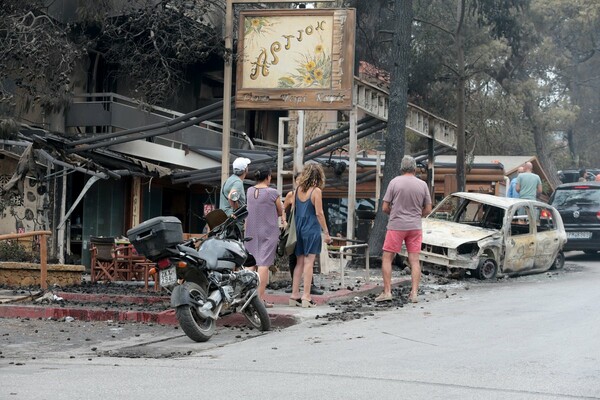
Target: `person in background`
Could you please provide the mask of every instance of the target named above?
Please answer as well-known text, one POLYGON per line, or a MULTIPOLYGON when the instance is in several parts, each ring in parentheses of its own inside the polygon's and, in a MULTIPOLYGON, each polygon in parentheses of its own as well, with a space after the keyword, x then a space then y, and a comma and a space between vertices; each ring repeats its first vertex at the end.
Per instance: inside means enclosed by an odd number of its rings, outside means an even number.
POLYGON ((600 182, 600 173, 598 173, 595 177, 595 181, 598 182, 600 182))
POLYGON ((542 185, 540 177, 536 174, 532 172, 533 166, 531 162, 526 162, 523 167, 524 167, 524 172, 520 174, 517 178, 516 190, 519 194, 519 198, 523 199, 536 200, 538 195, 542 193, 542 185))
POLYGON ((260 280, 258 292, 266 307, 270 308, 274 305, 266 302, 265 293, 269 275, 269 267, 274 264, 279 236, 279 227, 278 218, 282 216, 283 208, 280 196, 276 189, 271 187, 272 171, 267 167, 262 167, 255 172, 256 184, 248 189, 246 198, 248 214, 246 221, 245 235, 253 239, 245 243, 245 247, 254 257, 256 261, 256 267, 250 267, 254 270, 258 269, 260 280))
POLYGON ((401 162, 401 174, 390 181, 383 200, 382 209, 389 217, 386 236, 384 241, 382 261, 383 291, 375 300, 376 302, 391 301, 393 297, 391 291, 392 262, 395 256, 402 248, 403 241, 406 245, 411 272, 411 290, 408 301, 417 303, 418 289, 421 271, 419 257, 422 241, 422 218, 430 213, 432 209, 432 203, 430 193, 426 183, 422 180, 416 177, 416 162, 413 157, 406 155, 401 162))
POLYGON ((587 170, 585 168, 581 168, 579 172, 580 178, 579 176, 578 182, 585 182, 589 180, 588 178, 589 178, 587 170))
MULTIPOLYGON (((284 220, 286 224, 290 222, 286 216, 289 217, 292 208, 294 204, 295 192, 295 188, 286 194, 283 204, 284 214, 284 220)), ((297 261, 297 259, 295 252, 289 256, 289 265, 290 275, 293 282, 294 272, 297 261)), ((321 295, 325 292, 317 287, 314 283, 314 276, 313 278, 310 291, 311 295, 321 295)), ((297 186, 299 174, 294 174, 294 185, 297 186)), ((292 284, 284 291, 287 293, 292 293, 292 284)))
POLYGON ((220 198, 220 208, 229 216, 240 207, 246 204, 246 197, 243 184, 243 180, 246 178, 248 171, 248 166, 251 162, 249 158, 238 157, 232 162, 233 173, 226 181, 221 189, 220 198))
POLYGON ((507 193, 507 197, 512 198, 519 198, 519 194, 516 190, 516 185, 518 176, 523 172, 524 172, 524 166, 519 166, 517 172, 517 177, 513 178, 510 182, 509 187, 507 193))
POLYGON ((321 253, 322 241, 321 230, 325 235, 325 242, 330 244, 331 240, 324 216, 322 202, 322 193, 325 183, 324 171, 319 164, 306 164, 298 179, 298 185, 294 198, 296 231, 297 239, 295 253, 297 260, 292 285, 292 294, 289 301, 290 306, 315 307, 316 303, 312 301, 310 291, 313 275, 314 262, 317 254, 321 253), (302 276, 304 285, 304 291, 301 298, 299 287, 302 276))

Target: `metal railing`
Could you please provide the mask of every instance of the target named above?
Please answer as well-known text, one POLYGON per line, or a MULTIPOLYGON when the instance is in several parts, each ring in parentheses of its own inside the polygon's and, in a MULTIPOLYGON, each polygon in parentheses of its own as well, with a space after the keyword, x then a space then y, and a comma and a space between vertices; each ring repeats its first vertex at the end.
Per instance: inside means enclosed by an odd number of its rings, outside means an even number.
POLYGON ((347 256, 357 256, 352 252, 347 250, 352 250, 360 248, 365 248, 365 279, 366 283, 370 283, 370 258, 369 254, 368 243, 363 242, 349 239, 345 238, 333 238, 337 241, 353 242, 358 244, 345 245, 340 247, 338 251, 331 251, 328 253, 339 255, 340 263, 339 261, 341 280, 341 286, 345 288, 345 262, 347 256))
MULTIPOLYGON (((175 119, 186 115, 183 113, 157 106, 142 103, 134 99, 125 96, 110 92, 98 93, 80 94, 74 97, 73 106, 82 105, 101 104, 105 112, 112 114, 113 108, 111 105, 119 105, 129 107, 131 111, 135 110, 137 112, 151 114, 157 117, 167 120, 175 119)), ((222 135, 223 128, 222 125, 212 121, 207 120, 203 121, 199 121, 196 126, 222 135)), ((231 129, 231 136, 247 142, 250 149, 254 149, 254 145, 252 141, 245 132, 234 129, 231 129)), ((117 123, 118 127, 123 129, 125 125, 116 121, 119 119, 116 115, 112 115, 107 119, 106 124, 112 124, 117 123)), ((173 144, 166 146, 177 148, 179 143, 173 139, 173 144)), ((166 138, 162 138, 162 144, 171 139, 166 138)), ((130 114, 126 114, 129 120, 130 114)))

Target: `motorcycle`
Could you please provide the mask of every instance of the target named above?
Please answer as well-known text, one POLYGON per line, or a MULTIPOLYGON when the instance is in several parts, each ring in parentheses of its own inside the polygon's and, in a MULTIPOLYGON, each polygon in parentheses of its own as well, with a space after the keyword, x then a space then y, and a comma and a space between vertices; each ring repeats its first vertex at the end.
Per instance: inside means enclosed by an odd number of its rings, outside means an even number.
POLYGON ((227 218, 222 210, 214 210, 205 217, 210 228, 207 239, 202 240, 195 238, 179 243, 171 239, 162 241, 166 246, 158 246, 161 229, 156 227, 170 224, 166 218, 178 219, 171 217, 158 217, 128 231, 127 235, 139 253, 156 262, 160 285, 171 293, 171 305, 175 310, 180 327, 189 338, 197 342, 204 342, 210 339, 215 331, 217 318, 239 311, 244 315, 251 326, 261 331, 268 331, 271 327, 269 316, 265 306, 258 296, 259 276, 257 272, 246 269, 244 265, 252 257, 242 244, 252 238, 243 239, 237 222, 243 220, 247 214, 246 207, 242 206, 227 218), (138 229, 144 224, 154 227, 143 230, 138 229), (148 244, 150 236, 153 240, 148 244), (198 242, 200 247, 195 250, 198 242))

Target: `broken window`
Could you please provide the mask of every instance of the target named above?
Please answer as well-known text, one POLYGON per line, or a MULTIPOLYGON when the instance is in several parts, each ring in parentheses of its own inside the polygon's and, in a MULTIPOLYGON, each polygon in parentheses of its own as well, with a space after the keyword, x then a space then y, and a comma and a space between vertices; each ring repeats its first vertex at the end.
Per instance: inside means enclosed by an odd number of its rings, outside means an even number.
POLYGON ((510 234, 514 236, 516 235, 531 234, 531 229, 530 222, 531 220, 530 211, 528 207, 521 207, 513 211, 511 219, 511 227, 510 234))
POLYGON ((553 218, 553 214, 551 210, 545 207, 535 206, 534 209, 534 213, 536 217, 536 225, 538 232, 556 230, 556 224, 553 218))

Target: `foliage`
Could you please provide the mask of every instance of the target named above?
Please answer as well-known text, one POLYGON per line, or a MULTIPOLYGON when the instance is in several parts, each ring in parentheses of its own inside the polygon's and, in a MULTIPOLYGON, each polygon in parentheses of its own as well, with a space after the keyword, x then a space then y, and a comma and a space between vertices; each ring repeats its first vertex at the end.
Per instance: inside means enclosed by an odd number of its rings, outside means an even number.
POLYGON ((565 121, 559 130, 566 141, 569 155, 565 161, 563 153, 556 153, 562 166, 575 168, 600 165, 600 142, 598 138, 598 120, 597 116, 600 112, 600 99, 597 94, 600 89, 600 54, 598 46, 600 39, 600 9, 596 0, 584 0, 575 2, 563 0, 544 1, 534 0, 532 9, 536 10, 533 19, 537 29, 544 33, 548 43, 543 54, 547 55, 542 61, 552 73, 552 79, 560 85, 570 114, 566 115, 565 121))
POLYGON ((59 109, 64 106, 72 89, 71 78, 75 64, 81 53, 77 46, 70 39, 70 25, 63 26, 45 14, 46 9, 44 0, 21 1, 17 0, 3 0, 0 4, 0 72, 0 103, 10 104, 10 109, 16 108, 27 110, 33 105, 38 105, 47 110, 59 109))
POLYGON ((278 88, 326 88, 330 86, 331 78, 331 69, 332 63, 329 54, 324 52, 322 45, 318 45, 313 54, 305 54, 302 59, 296 61, 297 66, 295 73, 291 73, 286 76, 279 78, 278 88))
POLYGON ((36 257, 25 249, 22 245, 15 241, 0 241, 0 260, 4 261, 23 262, 37 262, 36 257))
POLYGON ((21 1, 17 0, 3 0, 0 4, 0 111, 8 115, 25 113, 35 105, 48 112, 59 110, 69 103, 74 87, 74 72, 89 58, 91 87, 83 89, 96 91, 96 82, 102 82, 105 87, 133 87, 132 96, 151 104, 160 104, 175 93, 185 81, 186 70, 205 61, 213 54, 223 55, 222 31, 210 19, 222 6, 218 0, 140 0, 124 2, 105 0, 78 2, 75 20, 64 24, 56 18, 55 4, 42 0, 21 1), (99 66, 104 68, 102 73, 97 73, 99 66))
POLYGON ((205 61, 214 53, 223 54, 221 30, 210 22, 209 16, 214 14, 217 1, 205 0, 148 0, 126 3, 115 17, 114 2, 107 0, 96 1, 95 8, 89 8, 87 4, 79 9, 80 15, 83 20, 81 35, 86 38, 89 51, 106 62, 116 77, 124 81, 133 81, 134 91, 133 96, 151 104, 161 104, 169 97, 175 94, 177 90, 185 81, 185 69, 205 61))

